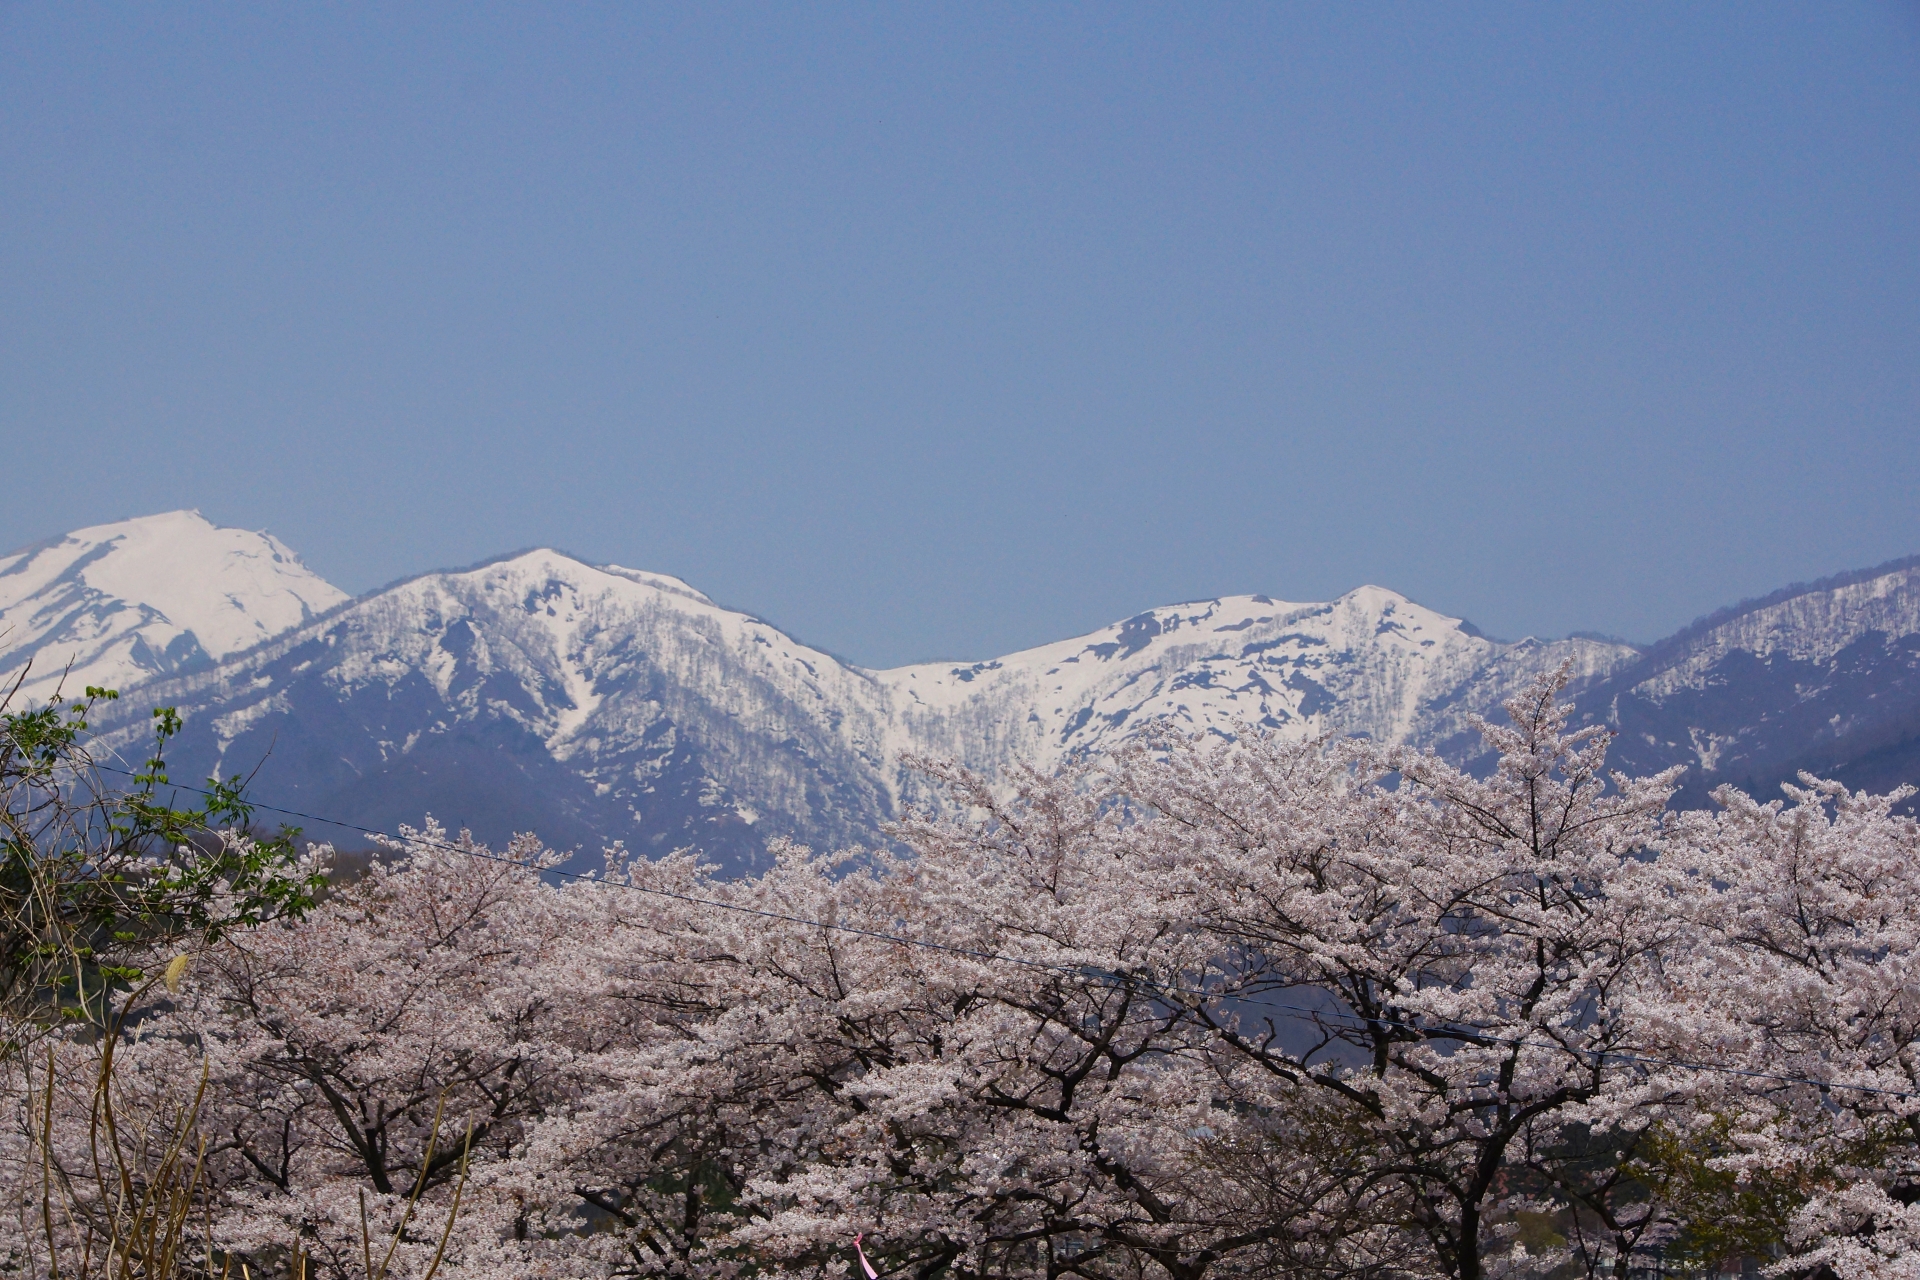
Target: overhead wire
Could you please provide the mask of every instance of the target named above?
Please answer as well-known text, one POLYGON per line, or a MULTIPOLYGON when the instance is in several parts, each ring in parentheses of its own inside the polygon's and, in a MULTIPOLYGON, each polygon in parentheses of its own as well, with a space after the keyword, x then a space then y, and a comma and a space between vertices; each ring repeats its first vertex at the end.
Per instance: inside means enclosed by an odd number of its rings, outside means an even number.
MULTIPOLYGON (((1552 1050, 1595 1059, 1595 1066, 1606 1060, 1649 1066, 1667 1067, 1903 1099, 1920 1098, 1920 1091, 1864 1085, 1613 1050, 1582 1050, 1556 1042, 1546 1043, 1525 1037, 1509 1037, 1470 1027, 1416 1023, 1390 1017, 1322 1009, 1222 991, 1167 984, 1138 975, 1125 975, 1133 984, 1164 996, 1187 996, 1288 1013, 1318 1022, 1344 1020, 1360 1027, 1379 1025, 1408 1030, 1432 1039, 1451 1039, 1474 1044, 1552 1050)), ((249 800, 246 808, 350 830, 397 845, 423 844, 480 861, 494 862, 541 875, 623 889, 650 896, 777 921, 1084 979, 1088 968, 1053 963, 822 920, 686 894, 586 872, 538 866, 513 858, 424 835, 397 836, 366 825, 249 800)), ((168 787, 211 798, 212 791, 168 781, 168 787)), ((130 770, 96 762, 93 767, 131 777, 142 777, 130 770)))

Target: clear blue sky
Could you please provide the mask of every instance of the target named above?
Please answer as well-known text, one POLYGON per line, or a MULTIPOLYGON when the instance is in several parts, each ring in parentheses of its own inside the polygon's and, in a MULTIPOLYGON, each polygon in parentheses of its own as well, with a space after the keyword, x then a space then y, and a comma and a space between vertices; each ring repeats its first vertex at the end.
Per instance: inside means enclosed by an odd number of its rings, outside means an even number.
POLYGON ((4 5, 0 26, 0 548, 123 515, 196 505, 217 522, 272 529, 348 590, 537 543, 672 574, 860 663, 986 655, 1076 633, 1154 604, 1240 591, 1312 600, 1375 581, 1506 635, 1592 629, 1648 640, 1713 607, 1793 581, 1920 550, 1920 11, 1912 1, 1821 5, 788 7, 4 5))

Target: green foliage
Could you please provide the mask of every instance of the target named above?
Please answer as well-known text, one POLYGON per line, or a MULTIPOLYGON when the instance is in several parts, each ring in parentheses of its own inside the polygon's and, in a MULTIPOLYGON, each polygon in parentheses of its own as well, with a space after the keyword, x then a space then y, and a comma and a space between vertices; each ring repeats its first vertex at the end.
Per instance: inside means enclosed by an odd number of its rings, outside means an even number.
POLYGON ((1729 1120, 1720 1117, 1693 1133, 1658 1127, 1644 1136, 1627 1170, 1669 1208, 1678 1223, 1678 1232, 1662 1246, 1666 1269, 1679 1272, 1711 1271, 1730 1258, 1775 1256, 1784 1243, 1790 1216, 1808 1199, 1809 1189, 1797 1178, 1779 1172, 1749 1171, 1743 1176, 1722 1166, 1724 1158, 1734 1154, 1729 1120))
POLYGON ((116 691, 89 686, 83 697, 16 712, 0 697, 0 1012, 17 1024, 101 1017, 107 995, 145 977, 139 961, 157 948, 213 940, 231 929, 306 913, 323 883, 318 873, 301 865, 295 850, 296 830, 263 837, 250 832, 254 815, 240 779, 210 779, 203 788, 173 789, 166 772, 165 750, 182 725, 172 707, 153 711, 153 748, 138 770, 121 770, 96 758, 86 737, 93 706, 118 698, 116 691))
POLYGON ((1566 1237, 1558 1228, 1558 1214, 1523 1210, 1514 1215, 1517 1228, 1516 1236, 1532 1255, 1540 1255, 1565 1247, 1567 1243, 1566 1237))

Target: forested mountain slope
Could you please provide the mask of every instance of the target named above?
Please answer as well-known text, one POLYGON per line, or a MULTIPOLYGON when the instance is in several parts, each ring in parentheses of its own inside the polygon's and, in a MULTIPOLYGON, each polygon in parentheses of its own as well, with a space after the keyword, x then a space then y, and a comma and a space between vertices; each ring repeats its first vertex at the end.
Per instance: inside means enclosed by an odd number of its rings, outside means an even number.
POLYGON ((1920 556, 1809 584, 1795 586, 1709 616, 1650 648, 1643 658, 1582 696, 1585 714, 1619 728, 1613 758, 1621 767, 1644 771, 1679 763, 1690 766, 1681 802, 1700 805, 1711 787, 1727 781, 1766 798, 1802 769, 1877 791, 1920 781, 1920 556))

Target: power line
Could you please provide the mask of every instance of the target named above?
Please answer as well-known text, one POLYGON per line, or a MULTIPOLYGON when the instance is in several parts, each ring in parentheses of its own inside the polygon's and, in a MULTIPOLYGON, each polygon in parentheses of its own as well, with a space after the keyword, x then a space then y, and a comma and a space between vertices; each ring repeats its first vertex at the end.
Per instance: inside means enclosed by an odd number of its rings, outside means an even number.
MULTIPOLYGON (((1303 1016, 1315 1021, 1344 1019, 1363 1027, 1376 1024, 1409 1030, 1432 1039, 1456 1039, 1467 1043, 1553 1050, 1593 1058, 1596 1066, 1607 1059, 1639 1065, 1670 1067, 1904 1099, 1920 1098, 1920 1092, 1818 1080, 1813 1078, 1608 1050, 1580 1050, 1556 1043, 1545 1044, 1523 1037, 1501 1037, 1473 1027, 1427 1026, 1388 1017, 1327 1010, 1204 989, 1175 986, 1136 976, 1129 980, 1158 994, 1219 1000, 1303 1016)), ((570 880, 610 886, 665 899, 987 961, 1079 978, 1088 977, 1085 969, 970 948, 694 896, 587 873, 534 867, 515 859, 416 834, 409 840, 467 857, 570 880)), ((364 825, 247 800, 245 807, 355 831, 397 844, 409 841, 364 825)), ((170 787, 211 798, 213 792, 168 781, 170 787)), ((130 777, 140 776, 129 770, 95 762, 96 768, 130 777)))

